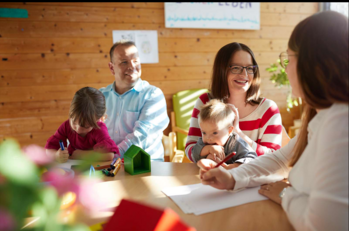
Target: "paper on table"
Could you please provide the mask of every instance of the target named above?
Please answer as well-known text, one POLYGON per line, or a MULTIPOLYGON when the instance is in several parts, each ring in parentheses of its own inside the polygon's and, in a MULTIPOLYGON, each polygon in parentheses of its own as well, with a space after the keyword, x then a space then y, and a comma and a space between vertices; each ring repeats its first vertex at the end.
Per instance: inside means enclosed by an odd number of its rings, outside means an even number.
POLYGON ((248 188, 243 190, 232 191, 220 190, 214 188, 210 186, 199 184, 192 185, 188 185, 170 188, 163 189, 162 192, 169 197, 182 209, 184 213, 193 213, 196 215, 200 215, 202 214, 219 210, 244 204, 257 201, 266 200, 267 198, 263 196, 258 193, 259 187, 252 188, 248 188))
POLYGON ((81 164, 81 161, 83 160, 76 160, 68 159, 68 161, 64 163, 58 163, 57 162, 56 167, 66 168, 71 169, 72 164, 73 165, 77 165, 81 164))

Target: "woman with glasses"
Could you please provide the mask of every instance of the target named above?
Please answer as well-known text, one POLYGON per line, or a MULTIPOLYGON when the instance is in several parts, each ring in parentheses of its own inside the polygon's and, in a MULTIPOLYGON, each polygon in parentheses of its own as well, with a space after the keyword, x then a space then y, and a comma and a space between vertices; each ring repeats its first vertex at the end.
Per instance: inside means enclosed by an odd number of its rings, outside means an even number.
POLYGON ((348 113, 349 89, 348 66, 348 18, 340 13, 329 11, 325 11, 313 15, 300 22, 293 31, 288 43, 288 50, 280 55, 283 65, 287 64, 286 70, 294 96, 302 98, 306 105, 303 112, 300 133, 289 142, 286 146, 271 154, 262 156, 248 163, 228 171, 222 167, 213 168, 217 163, 204 158, 198 162, 202 183, 220 189, 237 189, 262 185, 259 192, 282 206, 295 230, 348 230, 348 113), (281 179, 287 177, 289 182, 281 179))
MULTIPOLYGON (((234 42, 226 45, 219 50, 215 58, 212 76, 210 93, 205 93, 198 98, 192 113, 189 131, 186 144, 185 153, 190 160, 196 162, 192 155, 192 150, 194 146, 202 136, 198 121, 198 115, 202 106, 212 99, 218 99, 225 103, 230 104, 236 116, 234 123, 234 133, 243 139, 252 150, 256 152, 258 156, 280 149, 282 138, 282 123, 280 114, 277 105, 271 100, 260 97, 260 76, 258 66, 253 53, 249 47, 241 43, 234 42)), ((206 145, 201 151, 201 157, 206 158, 205 153, 209 153, 215 156, 219 156, 218 153, 221 147, 214 145, 206 145)), ((220 162, 219 157, 214 160, 220 162)))

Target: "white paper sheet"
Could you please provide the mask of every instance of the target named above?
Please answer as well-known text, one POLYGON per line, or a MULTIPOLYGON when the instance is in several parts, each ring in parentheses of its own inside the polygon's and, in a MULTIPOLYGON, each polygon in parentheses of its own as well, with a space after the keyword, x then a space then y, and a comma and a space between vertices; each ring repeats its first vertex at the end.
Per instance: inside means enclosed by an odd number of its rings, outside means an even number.
POLYGON ((244 204, 257 201, 266 200, 267 198, 259 194, 258 191, 260 187, 248 188, 241 190, 234 191, 220 190, 214 188, 210 186, 199 184, 192 185, 188 185, 163 189, 162 192, 169 197, 181 208, 184 213, 193 213, 196 215, 200 215, 202 214, 219 210, 244 204))
POLYGON ((157 30, 113 30, 113 43, 117 42, 121 40, 129 40, 134 42, 138 50, 139 55, 141 63, 143 64, 148 63, 159 63, 158 46, 158 39, 157 30))

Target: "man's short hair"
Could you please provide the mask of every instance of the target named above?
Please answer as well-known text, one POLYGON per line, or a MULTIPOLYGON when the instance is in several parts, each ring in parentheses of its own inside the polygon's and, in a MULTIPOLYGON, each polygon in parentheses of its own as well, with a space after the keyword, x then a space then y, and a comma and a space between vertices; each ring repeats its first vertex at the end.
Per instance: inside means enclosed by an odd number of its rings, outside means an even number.
POLYGON ((222 102, 217 99, 212 99, 204 105, 202 107, 199 114, 198 118, 200 124, 200 121, 209 121, 213 122, 217 124, 220 122, 223 122, 224 127, 228 127, 233 126, 233 123, 235 118, 235 114, 230 106, 222 102))
POLYGON ((135 43, 133 41, 127 40, 119 40, 118 42, 114 43, 110 50, 110 61, 113 62, 113 54, 116 47, 120 45, 123 46, 129 47, 130 46, 134 46, 136 47, 135 43))

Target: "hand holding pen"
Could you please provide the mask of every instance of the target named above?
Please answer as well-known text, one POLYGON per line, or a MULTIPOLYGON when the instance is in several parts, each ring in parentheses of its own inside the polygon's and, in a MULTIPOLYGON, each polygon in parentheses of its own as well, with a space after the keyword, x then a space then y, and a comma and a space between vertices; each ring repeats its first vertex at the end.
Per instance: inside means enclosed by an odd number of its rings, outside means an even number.
POLYGON ((209 185, 218 189, 233 189, 235 185, 235 180, 231 174, 224 168, 219 168, 219 166, 225 164, 225 162, 232 158, 232 157, 237 154, 234 152, 230 154, 229 154, 224 160, 217 164, 217 163, 209 159, 201 159, 197 164, 200 168, 200 177, 202 181, 202 184, 207 185, 209 185))
POLYGON ((57 151, 55 155, 55 160, 61 163, 67 162, 68 158, 69 158, 69 154, 67 149, 65 148, 62 140, 59 141, 60 147, 57 151))

